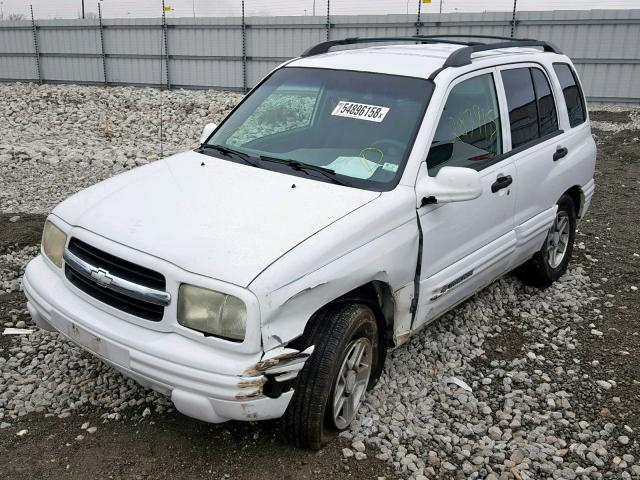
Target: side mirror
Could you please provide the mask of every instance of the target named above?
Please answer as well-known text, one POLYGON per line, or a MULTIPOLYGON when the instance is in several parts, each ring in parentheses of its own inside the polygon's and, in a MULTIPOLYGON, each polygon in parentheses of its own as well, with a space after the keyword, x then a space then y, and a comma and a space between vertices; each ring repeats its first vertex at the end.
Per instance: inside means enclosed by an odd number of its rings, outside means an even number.
POLYGON ((217 128, 217 124, 213 123, 207 123, 204 127, 201 135, 199 141, 200 144, 203 144, 207 139, 215 130, 217 128))
POLYGON ((441 203, 458 202, 472 200, 479 197, 483 191, 482 181, 479 172, 470 168, 446 166, 441 168, 435 177, 425 176, 420 179, 416 186, 416 191, 418 199, 418 208, 430 203, 441 203))

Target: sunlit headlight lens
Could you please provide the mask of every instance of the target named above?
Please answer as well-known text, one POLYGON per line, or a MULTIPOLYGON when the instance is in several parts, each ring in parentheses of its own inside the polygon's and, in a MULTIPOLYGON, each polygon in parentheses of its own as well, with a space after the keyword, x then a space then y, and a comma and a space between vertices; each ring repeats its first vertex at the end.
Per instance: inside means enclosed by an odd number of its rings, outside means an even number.
POLYGON ((66 244, 67 237, 66 234, 51 222, 48 219, 45 223, 42 240, 42 251, 57 267, 61 268, 64 249, 66 244))
POLYGON ((178 307, 178 322, 182 325, 191 329, 237 341, 243 341, 245 336, 247 313, 245 304, 237 297, 182 283, 179 290, 178 307))

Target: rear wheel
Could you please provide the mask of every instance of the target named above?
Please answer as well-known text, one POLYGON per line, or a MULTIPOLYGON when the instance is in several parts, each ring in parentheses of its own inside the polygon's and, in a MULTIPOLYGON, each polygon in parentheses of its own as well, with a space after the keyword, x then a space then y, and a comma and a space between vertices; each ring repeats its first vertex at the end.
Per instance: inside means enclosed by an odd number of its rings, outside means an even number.
POLYGON ((517 274, 524 283, 534 286, 544 288, 548 287, 566 272, 572 255, 576 225, 576 210, 572 198, 565 194, 560 198, 554 222, 541 249, 528 261, 517 270, 517 274))
POLYGON ((294 381, 294 394, 284 418, 284 426, 289 441, 299 447, 318 449, 330 441, 341 431, 347 428, 355 417, 367 390, 375 384, 379 358, 378 330, 375 315, 369 307, 359 304, 347 304, 328 309, 315 318, 304 339, 304 347, 314 345, 314 351, 294 381))

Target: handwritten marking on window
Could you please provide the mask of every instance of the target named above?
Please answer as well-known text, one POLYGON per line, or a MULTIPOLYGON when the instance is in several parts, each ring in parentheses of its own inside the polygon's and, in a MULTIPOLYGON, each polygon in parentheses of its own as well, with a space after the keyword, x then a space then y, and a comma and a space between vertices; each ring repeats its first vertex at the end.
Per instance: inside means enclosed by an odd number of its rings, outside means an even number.
POLYGON ((493 142, 497 138, 498 130, 499 117, 494 107, 486 108, 482 108, 479 104, 475 104, 470 107, 462 111, 459 115, 447 117, 448 122, 454 137, 453 141, 462 141, 460 138, 475 131, 484 138, 487 138, 493 142))

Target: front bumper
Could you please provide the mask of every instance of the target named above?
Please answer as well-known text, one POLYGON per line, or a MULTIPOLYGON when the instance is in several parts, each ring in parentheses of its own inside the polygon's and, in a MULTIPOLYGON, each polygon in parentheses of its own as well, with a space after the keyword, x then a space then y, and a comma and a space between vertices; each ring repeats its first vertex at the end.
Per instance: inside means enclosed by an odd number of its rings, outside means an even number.
POLYGON ((262 359, 262 353, 240 353, 221 351, 173 332, 164 332, 148 329, 112 315, 85 301, 69 289, 62 277, 49 266, 42 256, 38 256, 27 265, 23 281, 24 291, 28 300, 27 307, 36 324, 46 330, 57 331, 72 341, 143 385, 170 397, 177 410, 186 415, 212 423, 219 423, 229 420, 257 420, 277 418, 283 415, 294 391, 283 392, 277 399, 263 396, 263 386, 268 379, 263 375, 245 374, 262 359))

